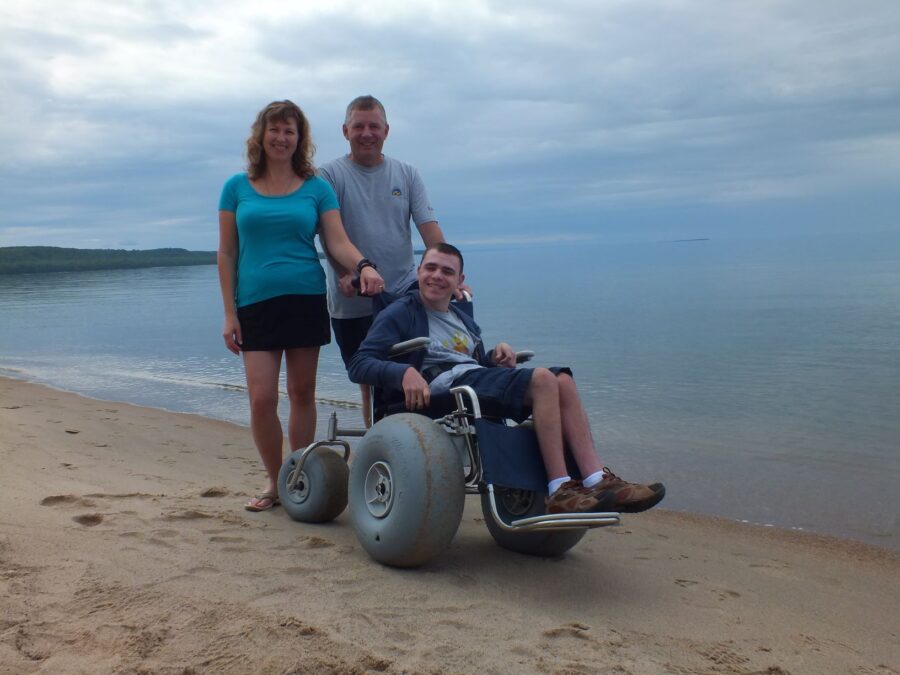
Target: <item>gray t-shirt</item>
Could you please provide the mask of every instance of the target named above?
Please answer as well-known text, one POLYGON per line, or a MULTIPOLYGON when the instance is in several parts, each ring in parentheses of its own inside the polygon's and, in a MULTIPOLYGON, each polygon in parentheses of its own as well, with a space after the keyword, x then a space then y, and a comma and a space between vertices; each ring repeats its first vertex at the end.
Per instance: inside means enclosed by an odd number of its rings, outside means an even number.
MULTIPOLYGON (((374 167, 360 166, 345 156, 326 164, 320 168, 321 175, 334 189, 339 201, 342 221, 349 238, 364 256, 376 264, 389 292, 401 295, 416 278, 416 265, 414 259, 410 218, 417 226, 436 219, 423 182, 417 170, 408 164, 386 156, 380 164, 374 167)), ((371 299, 363 297, 344 297, 338 289, 338 277, 331 265, 325 265, 327 278, 328 308, 331 317, 341 319, 362 317, 372 315, 371 299)))
POLYGON ((423 364, 423 371, 427 371, 430 367, 437 365, 443 366, 454 364, 452 369, 444 371, 430 382, 432 394, 442 393, 449 390, 455 377, 469 370, 482 367, 472 355, 477 344, 476 338, 468 331, 465 325, 452 310, 445 312, 426 309, 429 329, 429 342, 423 364))

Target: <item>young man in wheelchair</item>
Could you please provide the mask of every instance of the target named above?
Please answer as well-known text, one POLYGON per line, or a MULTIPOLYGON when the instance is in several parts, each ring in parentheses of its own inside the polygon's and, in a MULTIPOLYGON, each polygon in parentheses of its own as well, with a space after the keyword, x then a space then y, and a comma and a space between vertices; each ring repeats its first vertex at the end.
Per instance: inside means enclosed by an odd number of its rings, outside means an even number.
POLYGON ((427 409, 433 396, 449 391, 451 386, 468 385, 476 392, 483 409, 521 422, 531 414, 548 480, 547 512, 552 513, 605 511, 640 512, 655 506, 666 494, 662 483, 644 485, 625 482, 602 465, 594 446, 589 423, 569 368, 515 368, 515 354, 508 344, 500 342, 489 354, 484 351, 479 327, 469 315, 450 303, 464 279, 462 253, 453 246, 442 242, 426 249, 417 272, 419 288, 395 301, 378 314, 367 336, 348 366, 350 380, 403 393, 407 410, 427 409), (426 349, 406 355, 402 361, 388 359, 388 350, 397 343, 425 335, 432 340, 426 349), (569 477, 564 454, 566 444, 583 478, 580 482, 569 477))

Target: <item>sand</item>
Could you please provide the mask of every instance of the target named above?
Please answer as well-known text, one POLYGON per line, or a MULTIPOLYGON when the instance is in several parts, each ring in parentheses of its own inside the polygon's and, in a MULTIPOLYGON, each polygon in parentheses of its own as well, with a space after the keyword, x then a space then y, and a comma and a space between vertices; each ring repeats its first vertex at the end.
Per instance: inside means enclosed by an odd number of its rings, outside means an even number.
POLYGON ((782 531, 662 510, 624 517, 622 526, 593 531, 564 558, 538 559, 497 548, 484 526, 477 498, 469 497, 460 530, 449 549, 431 564, 415 570, 390 569, 371 560, 357 543, 346 511, 331 525, 309 525, 291 521, 280 508, 260 515, 244 511, 243 503, 262 483, 261 469, 247 428, 203 418, 91 399, 0 377, 0 673, 365 673, 857 673, 897 673, 900 665, 900 554, 854 542, 782 531))

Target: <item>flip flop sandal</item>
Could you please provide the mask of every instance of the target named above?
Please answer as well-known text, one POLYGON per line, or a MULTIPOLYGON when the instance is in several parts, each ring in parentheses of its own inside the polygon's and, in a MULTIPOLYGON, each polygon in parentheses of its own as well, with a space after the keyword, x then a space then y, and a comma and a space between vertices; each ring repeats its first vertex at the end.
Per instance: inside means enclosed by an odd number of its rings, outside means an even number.
POLYGON ((258 495, 245 505, 245 510, 253 512, 261 512, 269 510, 281 504, 276 493, 269 492, 265 492, 258 495), (264 505, 260 505, 260 502, 263 502, 268 499, 268 503, 264 505))

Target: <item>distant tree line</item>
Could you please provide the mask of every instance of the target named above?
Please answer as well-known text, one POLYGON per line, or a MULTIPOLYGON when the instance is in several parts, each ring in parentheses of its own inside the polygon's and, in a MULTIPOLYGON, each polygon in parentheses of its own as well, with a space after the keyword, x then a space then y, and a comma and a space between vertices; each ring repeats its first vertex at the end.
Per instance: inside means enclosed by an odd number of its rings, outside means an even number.
MULTIPOLYGON (((216 251, 190 251, 179 248, 167 248, 144 250, 104 249, 85 249, 39 246, 26 246, 24 247, 0 247, 0 274, 9 274, 78 271, 173 266, 208 265, 216 264, 216 251)), ((417 249, 413 252, 418 255, 424 253, 424 249, 417 249)), ((325 260, 325 254, 319 251, 319 258, 325 260)))
POLYGON ((178 248, 168 248, 145 250, 99 249, 84 249, 38 246, 0 247, 0 274, 11 274, 155 267, 162 266, 212 265, 216 263, 216 251, 190 251, 178 248))

